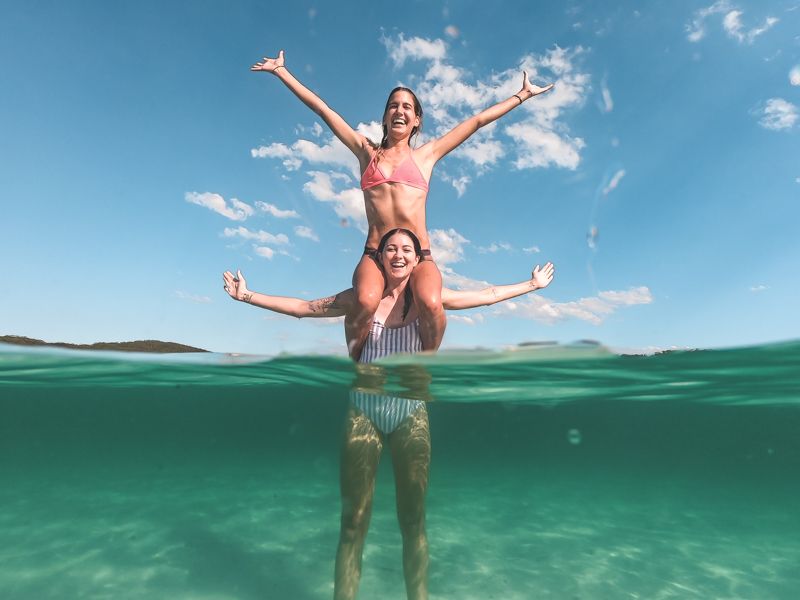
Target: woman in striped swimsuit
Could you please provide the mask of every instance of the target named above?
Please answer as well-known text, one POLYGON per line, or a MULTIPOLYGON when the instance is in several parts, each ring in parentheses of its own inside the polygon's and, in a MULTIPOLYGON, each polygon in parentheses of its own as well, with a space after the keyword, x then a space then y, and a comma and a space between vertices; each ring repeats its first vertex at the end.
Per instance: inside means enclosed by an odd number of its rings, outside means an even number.
MULTIPOLYGON (((427 599, 428 544, 425 529, 425 504, 431 449, 428 417, 425 401, 400 398, 371 390, 375 384, 364 387, 364 381, 379 375, 365 365, 358 385, 352 390, 341 453, 340 476, 342 511, 339 546, 337 551, 334 599, 338 600, 355 598, 360 578, 362 553, 371 513, 376 474, 384 443, 388 443, 391 452, 396 486, 397 513, 403 540, 403 566, 408 599, 427 599)), ((383 236, 378 247, 377 258, 385 274, 387 283, 358 363, 367 363, 397 353, 413 353, 422 351, 418 314, 409 282, 412 271, 422 257, 420 242, 410 230, 394 229, 383 236)), ((356 300, 352 289, 315 301, 266 295, 249 291, 242 273, 225 272, 223 276, 226 290, 233 298, 266 309, 297 317, 332 317, 345 315, 356 300)), ((488 305, 546 287, 552 279, 555 267, 549 262, 541 270, 537 264, 529 281, 505 286, 495 286, 478 291, 441 290, 444 309, 462 309, 488 305)))

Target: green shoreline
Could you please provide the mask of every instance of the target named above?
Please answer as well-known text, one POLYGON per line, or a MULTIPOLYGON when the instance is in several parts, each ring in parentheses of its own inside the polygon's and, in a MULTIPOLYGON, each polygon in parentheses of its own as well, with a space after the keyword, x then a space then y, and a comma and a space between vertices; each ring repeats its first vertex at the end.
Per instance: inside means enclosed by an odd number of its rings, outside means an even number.
POLYGON ((37 339, 13 335, 0 336, 0 343, 4 343, 25 346, 40 346, 87 350, 108 350, 128 352, 163 353, 187 353, 210 352, 207 350, 193 347, 173 342, 165 342, 157 340, 141 340, 126 342, 99 342, 91 344, 75 344, 63 342, 47 342, 37 339))

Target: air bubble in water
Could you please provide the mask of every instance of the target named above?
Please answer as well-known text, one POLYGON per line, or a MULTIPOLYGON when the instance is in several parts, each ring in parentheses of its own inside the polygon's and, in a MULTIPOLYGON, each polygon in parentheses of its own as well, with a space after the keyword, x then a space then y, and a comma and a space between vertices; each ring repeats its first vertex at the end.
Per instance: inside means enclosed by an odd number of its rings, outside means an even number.
POLYGON ((579 445, 582 440, 582 436, 580 430, 574 428, 567 431, 567 438, 569 443, 573 445, 579 445))

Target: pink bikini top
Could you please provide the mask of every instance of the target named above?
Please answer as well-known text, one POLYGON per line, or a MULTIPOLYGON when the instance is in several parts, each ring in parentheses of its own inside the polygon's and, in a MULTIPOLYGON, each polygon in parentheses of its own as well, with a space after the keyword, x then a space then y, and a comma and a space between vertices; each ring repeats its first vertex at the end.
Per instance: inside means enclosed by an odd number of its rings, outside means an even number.
POLYGON ((361 178, 361 190, 367 190, 383 183, 400 183, 428 191, 429 187, 428 183, 424 178, 419 168, 409 152, 409 156, 397 166, 389 177, 385 176, 380 167, 375 161, 376 153, 372 158, 361 178))

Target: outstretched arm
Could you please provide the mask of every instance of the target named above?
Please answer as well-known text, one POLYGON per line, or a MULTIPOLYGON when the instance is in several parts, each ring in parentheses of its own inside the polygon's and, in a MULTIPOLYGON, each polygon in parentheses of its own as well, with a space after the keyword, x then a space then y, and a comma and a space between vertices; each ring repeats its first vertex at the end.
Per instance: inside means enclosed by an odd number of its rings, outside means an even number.
POLYGON ((300 318, 308 317, 312 318, 344 316, 353 301, 353 292, 352 288, 330 297, 308 301, 299 298, 268 295, 251 291, 247 287, 246 280, 238 269, 235 276, 230 271, 226 271, 223 275, 225 290, 233 299, 275 312, 300 318))
POLYGON ((441 137, 431 142, 428 149, 430 160, 435 163, 466 140, 481 128, 503 116, 529 99, 549 91, 553 88, 555 84, 549 84, 543 87, 537 86, 529 81, 527 72, 523 71, 523 81, 521 90, 507 99, 502 101, 467 119, 441 137))
POLYGON ((331 130, 344 144, 350 150, 360 158, 365 155, 369 157, 367 148, 369 143, 365 137, 358 133, 337 113, 327 106, 325 102, 293 76, 285 65, 284 53, 282 49, 277 58, 264 57, 262 61, 256 63, 251 67, 250 71, 271 73, 277 77, 305 104, 313 111, 321 117, 331 130))
POLYGON ((554 265, 549 262, 541 268, 537 264, 534 269, 530 280, 514 284, 496 286, 474 291, 460 291, 443 288, 441 297, 443 308, 450 310, 458 310, 490 305, 538 290, 547 287, 553 279, 554 273, 554 265))

